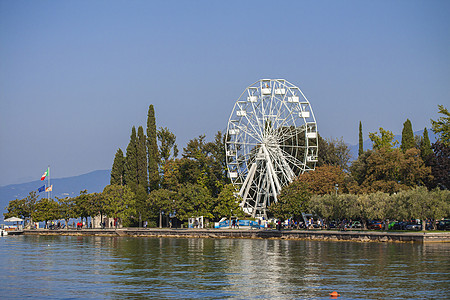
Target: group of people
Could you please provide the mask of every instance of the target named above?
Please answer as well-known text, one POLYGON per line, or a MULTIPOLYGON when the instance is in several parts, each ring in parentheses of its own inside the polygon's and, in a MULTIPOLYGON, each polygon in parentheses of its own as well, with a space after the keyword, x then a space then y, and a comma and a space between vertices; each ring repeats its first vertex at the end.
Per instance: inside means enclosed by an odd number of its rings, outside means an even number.
POLYGON ((60 225, 62 224, 58 221, 56 224, 53 220, 49 226, 48 224, 48 228, 51 229, 61 229, 65 228, 65 225, 64 224, 60 225))
POLYGON ((232 222, 232 226, 230 227, 235 228, 239 228, 239 223, 237 219, 233 219, 232 222))
MULTIPOLYGON (((117 227, 118 223, 117 224, 117 219, 114 219, 114 222, 110 221, 109 226, 109 228, 117 227)), ((107 224, 108 225, 104 219, 103 222, 100 222, 100 226, 102 229, 106 228, 107 224)), ((145 225, 146 227, 146 224, 145 225)))
POLYGON ((193 227, 196 228, 203 228, 202 224, 198 221, 200 220, 195 219, 193 223, 193 227))

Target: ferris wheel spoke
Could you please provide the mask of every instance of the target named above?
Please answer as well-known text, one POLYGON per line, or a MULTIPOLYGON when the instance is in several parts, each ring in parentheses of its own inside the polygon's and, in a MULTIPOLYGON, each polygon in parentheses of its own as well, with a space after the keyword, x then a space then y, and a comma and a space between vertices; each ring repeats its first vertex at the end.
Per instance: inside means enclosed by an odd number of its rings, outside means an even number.
POLYGON ((283 154, 283 157, 293 165, 295 165, 297 167, 302 168, 306 166, 306 164, 295 157, 288 153, 282 149, 280 149, 283 154))
POLYGON ((263 136, 261 131, 257 129, 257 121, 253 118, 249 118, 249 115, 252 116, 254 115, 252 114, 246 114, 245 117, 246 121, 247 120, 246 124, 248 124, 244 127, 245 126, 241 126, 243 131, 252 136, 255 140, 260 141, 262 141, 262 138, 263 136), (256 122, 256 126, 255 124, 256 122))
POLYGON ((289 131, 281 136, 281 138, 279 141, 280 144, 284 144, 287 140, 294 138, 298 139, 298 137, 306 131, 306 128, 304 127, 297 127, 293 129, 288 129, 289 131))
POLYGON ((248 130, 248 126, 238 126, 239 130, 241 130, 242 131, 238 134, 237 138, 241 138, 245 140, 247 135, 248 136, 251 137, 254 141, 258 141, 259 143, 262 139, 261 136, 259 136, 257 132, 250 130, 248 130))
POLYGON ((277 168, 277 169, 283 176, 284 181, 289 182, 291 182, 295 176, 295 174, 291 167, 291 165, 293 165, 285 154, 283 154, 282 150, 278 148, 279 149, 274 149, 271 153, 272 161, 276 162, 277 168))
MULTIPOLYGON (((281 128, 285 126, 285 125, 289 123, 289 121, 294 121, 295 119, 296 118, 295 113, 299 114, 299 111, 295 111, 294 109, 289 109, 287 105, 285 105, 286 109, 290 112, 289 113, 279 124, 280 129, 281 128)), ((292 122, 294 123, 296 122, 292 122)))

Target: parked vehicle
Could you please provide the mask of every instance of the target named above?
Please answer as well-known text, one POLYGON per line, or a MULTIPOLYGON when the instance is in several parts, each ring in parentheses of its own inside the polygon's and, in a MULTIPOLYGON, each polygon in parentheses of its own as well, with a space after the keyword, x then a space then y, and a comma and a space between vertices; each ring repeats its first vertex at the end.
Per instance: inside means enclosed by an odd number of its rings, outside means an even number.
POLYGON ((393 230, 395 225, 397 222, 398 221, 391 221, 388 225, 388 230, 393 230))
POLYGON ((446 219, 439 221, 438 226, 437 224, 437 229, 440 230, 450 230, 450 219, 446 219))
POLYGON ((369 224, 368 229, 376 230, 380 230, 383 229, 383 223, 379 221, 373 221, 369 224))
POLYGON ((328 226, 330 229, 333 229, 337 228, 337 225, 335 221, 333 221, 329 223, 328 226))
POLYGON ((360 221, 353 221, 349 226, 349 228, 355 228, 353 229, 358 228, 362 228, 362 225, 360 221))
POLYGON ((410 222, 405 226, 406 231, 407 230, 422 230, 422 225, 420 223, 410 222))
POLYGON ((405 230, 406 225, 408 225, 408 222, 401 221, 399 222, 395 222, 392 228, 394 230, 405 230))

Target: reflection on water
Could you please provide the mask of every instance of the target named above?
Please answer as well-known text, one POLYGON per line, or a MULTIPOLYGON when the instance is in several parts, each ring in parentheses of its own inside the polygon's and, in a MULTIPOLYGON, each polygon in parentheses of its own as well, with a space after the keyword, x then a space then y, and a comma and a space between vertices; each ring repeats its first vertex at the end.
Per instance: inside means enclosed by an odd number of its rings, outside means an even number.
POLYGON ((43 298, 111 298, 200 298, 221 299, 226 298, 247 299, 254 298, 291 299, 329 299, 328 293, 336 290, 343 296, 339 299, 425 299, 445 299, 450 291, 450 244, 411 244, 301 241, 233 239, 186 239, 164 238, 91 237, 39 236, 8 237, 0 238, 0 274, 2 283, 0 289, 2 299, 43 298))

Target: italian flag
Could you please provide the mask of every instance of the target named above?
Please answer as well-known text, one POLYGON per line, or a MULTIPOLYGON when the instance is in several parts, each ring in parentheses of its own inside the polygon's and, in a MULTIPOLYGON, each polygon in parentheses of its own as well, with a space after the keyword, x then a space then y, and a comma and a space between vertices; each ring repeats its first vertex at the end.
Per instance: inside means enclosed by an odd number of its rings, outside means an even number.
POLYGON ((48 176, 49 172, 49 168, 48 168, 41 177, 41 181, 42 181, 48 176))

